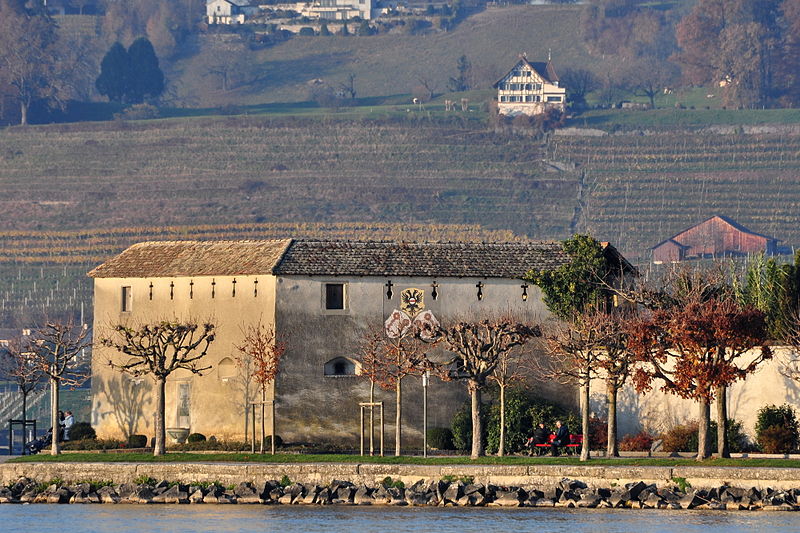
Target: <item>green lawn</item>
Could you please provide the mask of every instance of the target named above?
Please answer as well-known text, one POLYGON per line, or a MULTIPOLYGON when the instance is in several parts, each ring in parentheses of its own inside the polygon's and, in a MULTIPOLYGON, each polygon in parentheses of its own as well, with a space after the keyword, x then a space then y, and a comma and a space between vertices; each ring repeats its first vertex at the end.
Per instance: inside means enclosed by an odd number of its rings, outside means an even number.
POLYGON ((673 458, 639 458, 593 459, 587 463, 581 463, 577 457, 484 457, 473 461, 463 456, 423 458, 415 456, 387 457, 334 454, 287 454, 265 455, 246 453, 206 453, 173 452, 158 457, 145 453, 65 453, 59 456, 41 455, 18 457, 7 461, 16 463, 63 462, 218 462, 267 463, 356 463, 434 465, 573 465, 620 466, 699 466, 770 467, 774 468, 785 467, 795 468, 800 467, 800 461, 788 459, 710 459, 699 463, 693 459, 673 458))

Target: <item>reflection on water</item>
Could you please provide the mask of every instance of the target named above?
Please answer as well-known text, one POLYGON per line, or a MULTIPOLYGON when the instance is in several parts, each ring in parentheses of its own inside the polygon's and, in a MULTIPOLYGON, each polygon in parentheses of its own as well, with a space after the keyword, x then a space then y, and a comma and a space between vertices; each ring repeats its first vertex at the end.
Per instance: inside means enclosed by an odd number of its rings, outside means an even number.
POLYGON ((266 532, 295 533, 407 532, 455 531, 459 533, 520 532, 548 533, 552 532, 661 533, 722 531, 726 533, 783 532, 800 531, 800 515, 789 512, 715 512, 634 510, 604 510, 459 508, 329 507, 214 505, 0 505, 0 531, 33 531, 46 533, 85 532, 139 533, 146 532, 266 532))

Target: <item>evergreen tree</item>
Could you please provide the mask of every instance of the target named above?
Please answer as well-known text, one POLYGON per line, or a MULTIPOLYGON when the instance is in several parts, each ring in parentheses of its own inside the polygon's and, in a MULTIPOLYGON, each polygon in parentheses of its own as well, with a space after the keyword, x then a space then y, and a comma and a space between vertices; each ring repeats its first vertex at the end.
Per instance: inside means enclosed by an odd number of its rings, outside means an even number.
POLYGON ((128 101, 132 103, 141 103, 145 97, 157 97, 164 91, 164 76, 159 66, 159 62, 152 45, 147 38, 141 37, 134 41, 127 51, 130 58, 131 74, 127 95, 128 101))
POLYGON ((129 78, 131 69, 130 58, 125 48, 119 42, 115 42, 111 47, 102 60, 101 65, 101 72, 95 83, 97 89, 100 94, 108 97, 109 101, 114 102, 122 102, 125 97, 128 90, 129 78))
POLYGON ((329 29, 327 24, 323 22, 320 27, 320 32, 318 33, 322 36, 328 36, 332 35, 332 34, 329 29))

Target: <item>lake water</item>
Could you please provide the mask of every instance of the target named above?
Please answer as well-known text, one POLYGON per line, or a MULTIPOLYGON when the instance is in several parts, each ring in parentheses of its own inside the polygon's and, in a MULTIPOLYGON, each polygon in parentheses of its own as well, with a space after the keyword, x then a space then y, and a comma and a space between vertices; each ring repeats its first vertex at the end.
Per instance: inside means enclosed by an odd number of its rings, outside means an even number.
POLYGON ((107 505, 0 505, 0 531, 128 533, 157 532, 264 532, 297 533, 313 532, 328 533, 456 532, 461 533, 520 532, 663 533, 722 532, 728 533, 800 532, 800 513, 784 512, 725 512, 630 510, 583 510, 524 508, 516 509, 353 507, 305 507, 222 505, 107 505))

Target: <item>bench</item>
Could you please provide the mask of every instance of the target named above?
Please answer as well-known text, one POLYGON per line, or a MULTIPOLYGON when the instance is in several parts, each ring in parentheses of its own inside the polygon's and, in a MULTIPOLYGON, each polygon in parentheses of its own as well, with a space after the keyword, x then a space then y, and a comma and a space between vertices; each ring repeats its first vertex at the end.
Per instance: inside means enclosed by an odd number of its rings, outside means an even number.
MULTIPOLYGON (((581 447, 583 442, 583 434, 570 434, 570 440, 569 444, 563 445, 568 454, 572 454, 574 449, 581 447)), ((548 449, 552 447, 552 444, 555 439, 555 434, 550 434, 547 443, 535 444, 534 447, 538 449, 536 454, 541 455, 546 452, 543 449, 548 449)))

